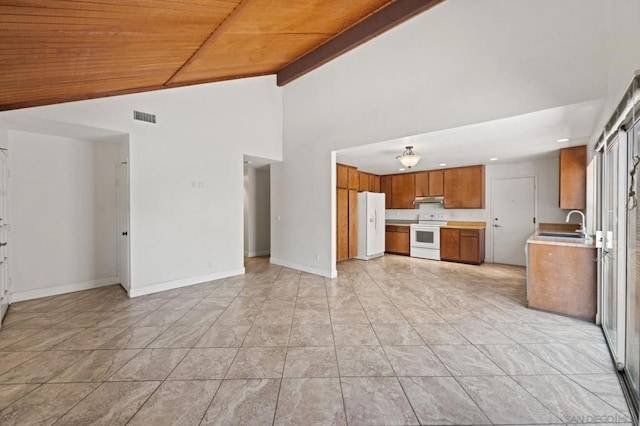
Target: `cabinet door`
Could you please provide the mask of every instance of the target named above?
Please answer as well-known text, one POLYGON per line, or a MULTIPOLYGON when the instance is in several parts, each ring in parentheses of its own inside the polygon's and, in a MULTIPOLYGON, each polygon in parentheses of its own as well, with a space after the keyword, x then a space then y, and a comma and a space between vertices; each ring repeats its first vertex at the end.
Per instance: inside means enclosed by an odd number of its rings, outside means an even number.
POLYGON ((410 233, 404 232, 402 233, 397 233, 397 248, 396 252, 400 254, 409 255, 410 253, 410 233))
POLYGON ((444 170, 437 170, 435 171, 428 171, 429 175, 428 182, 429 185, 428 190, 428 196, 440 196, 444 195, 444 170))
POLYGON ((419 172, 415 173, 415 197, 422 197, 430 195, 429 192, 429 172, 419 172))
POLYGON ((385 193, 385 209, 392 209, 392 178, 391 174, 386 176, 380 176, 380 188, 382 193, 385 193))
POLYGON ((342 188, 347 189, 348 187, 348 175, 349 167, 346 166, 341 164, 336 164, 336 170, 337 178, 336 176, 337 186, 338 188, 342 188))
POLYGON ((472 166, 444 170, 444 208, 484 208, 484 166, 472 166))
POLYGON ((358 191, 359 187, 359 177, 358 173, 357 168, 353 167, 349 167, 348 172, 348 188, 351 189, 358 191))
POLYGON ((398 233, 394 232, 390 232, 389 231, 385 232, 385 252, 393 253, 396 252, 397 248, 397 237, 398 233))
POLYGON ((415 178, 414 174, 403 174, 399 175, 392 175, 392 208, 397 209, 412 209, 418 207, 413 204, 415 197, 415 178))
POLYGON ((479 263, 479 240, 477 232, 466 232, 462 231, 460 235, 460 260, 464 262, 475 263, 479 263))
POLYGON ((358 190, 361 192, 365 191, 369 191, 369 174, 362 172, 358 172, 359 176, 359 186, 358 190))
POLYGON ((440 258, 448 260, 460 260, 460 231, 457 229, 440 228, 440 258))
POLYGON ((349 232, 348 230, 349 246, 348 252, 349 254, 349 258, 353 258, 357 256, 357 190, 349 190, 349 194, 348 223, 349 232))
POLYGON ((381 191, 381 177, 377 175, 371 175, 374 177, 374 181, 373 192, 380 193, 381 191))
POLYGON ((559 205, 561 209, 584 209, 586 206, 586 163, 587 155, 586 146, 578 146, 560 150, 560 178, 559 205))
POLYGON ((375 186, 375 175, 369 174, 368 177, 368 191, 373 192, 377 192, 375 186))
POLYGON ((347 189, 337 188, 337 261, 348 259, 349 255, 349 224, 348 220, 349 216, 349 194, 347 189))

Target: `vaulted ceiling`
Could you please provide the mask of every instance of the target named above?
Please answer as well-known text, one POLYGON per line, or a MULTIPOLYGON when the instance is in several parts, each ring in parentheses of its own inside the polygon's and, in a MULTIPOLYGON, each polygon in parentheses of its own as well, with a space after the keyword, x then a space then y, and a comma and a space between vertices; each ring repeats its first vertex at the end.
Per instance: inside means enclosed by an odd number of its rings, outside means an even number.
POLYGON ((7 0, 0 3, 0 110, 10 109, 231 79, 279 73, 278 82, 283 84, 443 0, 313 0, 299 1, 277 0, 7 0))

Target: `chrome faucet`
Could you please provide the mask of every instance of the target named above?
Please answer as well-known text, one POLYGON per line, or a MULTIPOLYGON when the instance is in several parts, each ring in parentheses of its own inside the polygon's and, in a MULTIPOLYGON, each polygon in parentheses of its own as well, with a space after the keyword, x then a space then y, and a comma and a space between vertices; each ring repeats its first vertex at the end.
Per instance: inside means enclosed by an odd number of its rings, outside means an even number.
POLYGON ((567 214, 566 218, 566 222, 569 222, 570 218, 573 213, 578 213, 581 215, 582 219, 581 225, 579 230, 576 230, 576 232, 580 232, 581 237, 587 239, 590 237, 587 234, 585 222, 585 216, 583 212, 579 210, 572 210, 567 214))

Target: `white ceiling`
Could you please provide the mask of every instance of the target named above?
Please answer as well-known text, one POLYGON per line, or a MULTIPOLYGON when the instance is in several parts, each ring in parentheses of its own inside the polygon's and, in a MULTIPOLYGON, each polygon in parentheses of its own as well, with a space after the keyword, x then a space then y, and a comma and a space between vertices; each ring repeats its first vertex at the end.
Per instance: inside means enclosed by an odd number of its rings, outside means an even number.
POLYGON ((410 171, 415 171, 480 164, 509 163, 556 156, 560 148, 587 144, 603 107, 603 100, 595 100, 497 120, 376 143, 337 151, 337 162, 354 166, 363 171, 381 175, 399 173, 402 166, 395 157, 401 154, 407 145, 412 145, 415 153, 421 155, 423 159, 410 171), (558 143, 557 139, 570 138, 570 142, 558 143), (496 161, 488 160, 497 157, 496 161), (446 162, 446 166, 439 165, 446 162))

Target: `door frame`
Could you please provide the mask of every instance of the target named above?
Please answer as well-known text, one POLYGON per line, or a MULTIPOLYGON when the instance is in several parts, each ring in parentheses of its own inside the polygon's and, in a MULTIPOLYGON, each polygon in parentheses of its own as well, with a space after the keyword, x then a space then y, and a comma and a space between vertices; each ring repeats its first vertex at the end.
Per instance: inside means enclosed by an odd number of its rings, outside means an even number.
POLYGON ((6 283, 5 281, 4 295, 0 295, 6 299, 6 306, 7 308, 3 313, 0 301, 0 330, 2 327, 2 322, 6 314, 11 303, 11 295, 12 297, 11 286, 12 282, 11 277, 11 252, 12 248, 11 239, 11 232, 10 209, 9 203, 10 197, 10 165, 9 148, 0 148, 0 155, 4 156, 5 165, 4 169, 0 171, 4 174, 4 188, 0 188, 0 191, 5 190, 5 216, 2 221, 6 227, 6 239, 5 243, 7 243, 6 250, 7 257, 6 261, 0 260, 3 264, 6 283))
POLYGON ((116 236, 117 240, 117 273, 123 287, 129 295, 131 284, 131 217, 130 212, 131 201, 130 170, 129 160, 119 161, 116 167, 117 184, 116 189, 117 232, 116 236), (122 198, 122 193, 121 188, 123 183, 120 180, 120 168, 126 165, 126 180, 125 184, 127 188, 127 197, 126 224, 121 223, 120 213, 122 198), (126 285, 122 283, 121 273, 123 268, 121 264, 121 242, 123 225, 126 225, 127 231, 126 245, 127 254, 125 258, 127 262, 126 269, 126 285))
POLYGON ((491 177, 491 203, 490 220, 488 226, 490 229, 491 251, 491 261, 495 263, 494 249, 495 245, 494 223, 493 223, 495 215, 494 206, 495 193, 494 190, 494 182, 500 180, 508 180, 524 178, 533 178, 534 188, 534 217, 536 221, 534 224, 534 232, 538 222, 538 207, 539 203, 538 196, 538 174, 531 174, 527 175, 508 176, 496 177, 491 177))

